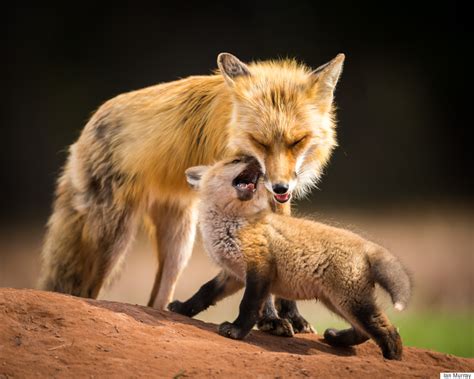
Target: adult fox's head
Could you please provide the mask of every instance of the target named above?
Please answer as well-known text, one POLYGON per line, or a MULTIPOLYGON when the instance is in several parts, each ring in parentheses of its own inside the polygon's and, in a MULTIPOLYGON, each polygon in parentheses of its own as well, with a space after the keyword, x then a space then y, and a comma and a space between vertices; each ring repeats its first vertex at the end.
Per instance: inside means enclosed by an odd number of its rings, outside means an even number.
POLYGON ((232 153, 250 155, 256 158, 263 169, 266 188, 273 194, 276 201, 283 203, 290 199, 292 194, 299 195, 306 193, 318 180, 336 144, 335 125, 333 114, 333 93, 342 69, 344 55, 340 54, 327 64, 313 70, 292 60, 258 62, 247 65, 231 54, 223 53, 218 56, 218 66, 233 94, 233 111, 229 139, 229 149, 232 153))

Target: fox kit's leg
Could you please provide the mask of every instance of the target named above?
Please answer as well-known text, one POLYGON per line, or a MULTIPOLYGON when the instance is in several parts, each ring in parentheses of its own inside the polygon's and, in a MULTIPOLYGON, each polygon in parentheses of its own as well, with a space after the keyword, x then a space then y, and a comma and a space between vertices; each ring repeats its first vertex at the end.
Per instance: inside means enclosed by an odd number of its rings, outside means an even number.
MULTIPOLYGON (((244 285, 244 283, 230 275, 226 271, 222 270, 217 276, 202 286, 191 298, 184 302, 176 301, 169 304, 168 309, 177 313, 192 317, 205 310, 210 306, 240 290, 244 285)), ((266 300, 262 316, 258 322, 259 329, 277 335, 290 337, 294 335, 293 328, 288 320, 279 318, 273 303, 273 299, 270 294, 266 300)))
POLYGON ((352 306, 352 316, 356 325, 362 329, 366 333, 378 344, 382 351, 383 355, 386 359, 392 359, 401 360, 403 348, 401 338, 395 327, 390 322, 384 313, 373 303, 359 303, 352 306))
POLYGON ((332 346, 341 347, 345 347, 357 345, 366 341, 370 338, 365 334, 353 327, 350 328, 339 330, 331 328, 326 329, 324 333, 324 337, 327 343, 328 343, 332 346))
POLYGON ((210 306, 223 299, 233 294, 239 290, 244 286, 244 283, 226 272, 223 269, 217 276, 202 286, 191 298, 184 302, 176 301, 170 303, 168 307, 171 311, 191 317, 196 315, 210 306))
MULTIPOLYGON (((324 335, 325 341, 332 346, 339 347, 345 347, 357 345, 367 341, 370 337, 353 326, 351 328, 340 330, 330 328, 325 330, 324 335)), ((331 303, 329 299, 325 298, 319 299, 325 304, 327 308, 344 319, 348 317, 343 314, 331 303)))
POLYGON ((181 272, 187 263, 191 255, 195 238, 197 215, 194 198, 187 202, 177 203, 155 203, 151 206, 149 214, 154 224, 155 247, 157 251, 159 259, 159 266, 150 299, 148 305, 160 309, 165 309, 168 304, 172 299, 176 283, 181 272))
POLYGON ((270 294, 270 285, 271 281, 270 277, 256 270, 251 269, 247 271, 246 278, 246 286, 243 298, 240 304, 239 313, 238 317, 233 323, 227 322, 222 323, 219 327, 219 334, 234 339, 243 339, 255 325, 261 316, 262 311, 265 302, 268 298, 270 294))
POLYGON ((42 255, 43 261, 43 271, 39 286, 43 289, 85 297, 96 298, 106 277, 111 271, 113 266, 125 251, 135 231, 134 209, 131 204, 119 204, 115 196, 116 192, 120 190, 120 183, 112 183, 114 179, 110 176, 101 183, 95 183, 93 177, 87 177, 91 182, 89 191, 83 191, 73 185, 70 177, 66 171, 58 182, 54 211, 49 221, 42 255))
POLYGON ((401 339, 396 329, 390 322, 383 312, 376 306, 374 296, 366 296, 339 304, 334 304, 332 309, 342 316, 352 324, 353 328, 340 331, 332 329, 326 330, 324 335, 327 342, 334 346, 346 346, 359 344, 367 340, 369 336, 379 345, 385 358, 401 360, 403 347, 401 339))
MULTIPOLYGON (((205 310, 210 306, 240 290, 244 285, 244 283, 230 275, 226 271, 222 270, 217 276, 202 286, 191 298, 184 302, 179 301, 175 301, 169 304, 168 309, 177 313, 192 317, 205 310)), ((277 335, 290 337, 294 335, 293 328, 288 320, 279 318, 273 303, 273 299, 270 294, 266 300, 262 316, 258 322, 259 329, 277 335)))

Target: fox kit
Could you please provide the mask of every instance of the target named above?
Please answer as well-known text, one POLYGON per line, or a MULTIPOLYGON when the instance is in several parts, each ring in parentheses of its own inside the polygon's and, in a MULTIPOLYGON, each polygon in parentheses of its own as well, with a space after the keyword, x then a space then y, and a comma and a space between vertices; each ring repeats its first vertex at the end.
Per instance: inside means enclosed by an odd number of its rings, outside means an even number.
MULTIPOLYGON (((270 200, 275 211, 289 213, 290 197, 304 194, 317 181, 336 144, 333 114, 333 93, 341 71, 344 58, 342 54, 314 71, 292 60, 258 62, 247 65, 227 52, 218 56, 218 72, 208 76, 194 76, 120 95, 101 106, 88 122, 77 142, 70 147, 68 159, 58 180, 53 212, 49 220, 43 251, 43 272, 41 283, 42 289, 95 298, 116 264, 123 257, 140 221, 144 220, 159 258, 159 266, 148 305, 163 309, 172 298, 176 282, 191 253, 195 235, 196 213, 196 195, 188 187, 184 178, 184 170, 190 166, 210 164, 230 154, 246 154, 256 157, 264 172, 265 185, 272 194, 270 200)), ((302 331, 309 330, 309 325, 299 316, 293 303, 284 302, 302 331)))
POLYGON ((257 322, 270 293, 286 299, 299 300, 319 299, 329 309, 349 322, 353 326, 346 330, 327 329, 324 336, 328 343, 335 346, 346 346, 359 344, 371 338, 379 345, 385 358, 392 359, 401 359, 402 345, 399 334, 376 304, 374 294, 374 284, 378 283, 390 294, 396 309, 403 310, 410 296, 410 282, 409 277, 399 261, 385 249, 351 232, 311 221, 273 213, 269 209, 266 191, 262 185, 262 171, 257 161, 250 156, 222 161, 209 168, 204 166, 187 169, 188 182, 200 191, 199 223, 206 249, 214 261, 224 269, 220 277, 207 283, 189 300, 183 303, 176 301, 170 304, 170 309, 183 314, 195 314, 244 286, 245 290, 237 319, 232 323, 226 322, 220 325, 219 333, 227 337, 238 339, 244 338, 257 322))

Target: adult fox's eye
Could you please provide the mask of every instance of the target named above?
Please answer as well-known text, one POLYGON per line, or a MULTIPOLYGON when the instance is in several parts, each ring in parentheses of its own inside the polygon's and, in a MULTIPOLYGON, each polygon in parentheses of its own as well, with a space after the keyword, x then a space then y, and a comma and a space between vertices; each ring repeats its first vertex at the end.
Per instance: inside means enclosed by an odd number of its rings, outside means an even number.
POLYGON ((304 140, 306 139, 306 136, 303 137, 297 140, 290 145, 292 148, 297 146, 299 144, 304 140))
POLYGON ((230 163, 235 164, 239 163, 242 161, 239 159, 235 159, 230 163))
POLYGON ((269 148, 269 146, 264 143, 263 143, 258 140, 254 139, 255 143, 261 148, 264 150, 268 150, 269 148))

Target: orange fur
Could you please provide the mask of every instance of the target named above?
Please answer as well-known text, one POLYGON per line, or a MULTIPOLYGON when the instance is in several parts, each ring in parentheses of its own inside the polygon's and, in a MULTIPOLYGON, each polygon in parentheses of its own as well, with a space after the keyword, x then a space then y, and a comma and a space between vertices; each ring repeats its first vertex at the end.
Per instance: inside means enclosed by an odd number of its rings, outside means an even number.
POLYGON ((227 337, 240 339, 245 337, 257 321, 255 313, 260 312, 269 293, 288 300, 304 300, 319 299, 332 311, 352 324, 352 328, 344 331, 328 330, 325 334, 326 340, 335 345, 353 345, 361 343, 371 337, 379 344, 385 357, 389 359, 402 359, 402 343, 397 331, 376 304, 375 283, 379 284, 389 293, 396 308, 404 309, 411 295, 411 280, 406 270, 397 258, 384 248, 349 231, 308 220, 276 214, 270 211, 267 199, 267 192, 262 184, 260 167, 252 157, 233 157, 213 165, 189 168, 186 173, 200 193, 199 222, 205 248, 212 259, 229 275, 241 281, 246 287, 238 318, 232 323, 223 323, 218 331, 227 337))
POLYGON ((99 289, 128 244, 115 242, 122 238, 133 236, 135 219, 147 214, 149 229, 157 250, 170 249, 174 251, 159 251, 161 266, 155 281, 156 298, 150 299, 150 304, 163 309, 170 300, 175 283, 190 254, 194 237, 195 217, 193 210, 196 198, 186 184, 184 172, 190 166, 209 164, 229 154, 239 153, 255 156, 266 170, 266 185, 271 192, 274 183, 285 182, 296 195, 305 194, 320 176, 336 144, 335 130, 332 114, 333 91, 342 68, 343 55, 339 55, 328 64, 315 71, 293 60, 258 62, 246 65, 230 54, 221 54, 218 60, 219 72, 208 76, 195 76, 119 95, 101 106, 87 124, 77 142, 71 146, 67 163, 59 180, 54 212, 50 220, 43 253, 44 263, 43 288, 87 296, 97 296, 99 289))

